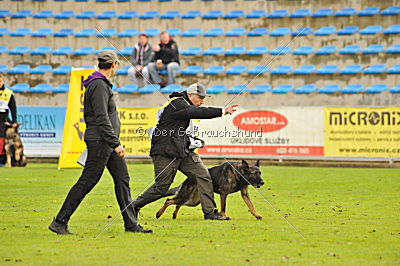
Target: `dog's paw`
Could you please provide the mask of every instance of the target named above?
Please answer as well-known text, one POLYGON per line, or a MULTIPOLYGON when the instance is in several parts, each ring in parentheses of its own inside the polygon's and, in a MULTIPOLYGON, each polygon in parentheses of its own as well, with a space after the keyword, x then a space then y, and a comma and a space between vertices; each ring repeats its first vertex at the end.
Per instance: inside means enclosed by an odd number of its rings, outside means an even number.
POLYGON ((156 218, 159 219, 161 216, 158 211, 156 214, 156 218))
POLYGON ((252 214, 255 216, 257 220, 262 220, 262 216, 260 214, 256 213, 252 214))

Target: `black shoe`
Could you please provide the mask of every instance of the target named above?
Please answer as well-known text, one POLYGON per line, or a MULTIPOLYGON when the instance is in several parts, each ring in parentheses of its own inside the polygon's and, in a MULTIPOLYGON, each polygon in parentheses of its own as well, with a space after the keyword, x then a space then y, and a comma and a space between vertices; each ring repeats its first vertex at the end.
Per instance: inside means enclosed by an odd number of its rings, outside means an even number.
POLYGON ((162 88, 166 87, 166 83, 162 81, 159 83, 157 83, 161 86, 159 87, 162 88))
POLYGON ((127 228, 126 227, 125 232, 140 233, 153 233, 153 230, 149 229, 145 229, 140 225, 139 224, 135 225, 135 226, 131 228, 127 228))
POLYGON ((204 215, 204 219, 207 220, 231 220, 231 218, 226 216, 221 215, 218 211, 218 210, 215 209, 215 210, 209 213, 204 215))
POLYGON ((50 224, 48 228, 53 232, 59 235, 70 235, 73 234, 68 231, 68 226, 65 224, 57 222, 56 219, 53 219, 52 223, 50 224))

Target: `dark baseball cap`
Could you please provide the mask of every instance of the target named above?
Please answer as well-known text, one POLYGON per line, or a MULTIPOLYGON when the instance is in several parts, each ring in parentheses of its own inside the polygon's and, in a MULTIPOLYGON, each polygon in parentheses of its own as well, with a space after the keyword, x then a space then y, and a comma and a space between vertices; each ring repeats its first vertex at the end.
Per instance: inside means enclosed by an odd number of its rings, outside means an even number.
POLYGON ((195 83, 191 85, 187 88, 187 93, 196 94, 202 97, 206 97, 207 96, 206 89, 203 84, 195 83))
POLYGON ((120 62, 116 53, 112 50, 104 50, 100 52, 97 55, 98 60, 103 62, 105 63, 109 63, 120 62))

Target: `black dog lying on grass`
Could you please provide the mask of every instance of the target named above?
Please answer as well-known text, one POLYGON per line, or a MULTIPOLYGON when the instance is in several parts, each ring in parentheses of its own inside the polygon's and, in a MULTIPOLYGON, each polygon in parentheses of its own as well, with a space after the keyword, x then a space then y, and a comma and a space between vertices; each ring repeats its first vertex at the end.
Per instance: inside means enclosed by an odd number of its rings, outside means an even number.
MULTIPOLYGON (((252 214, 258 219, 262 219, 262 217, 255 209, 249 197, 248 186, 250 185, 256 188, 260 188, 264 183, 261 177, 261 173, 258 160, 254 166, 250 166, 244 159, 242 162, 226 162, 218 166, 213 167, 209 169, 210 174, 212 179, 214 192, 220 194, 221 202, 221 214, 226 216, 226 201, 228 194, 236 192, 240 190, 243 199, 252 214)), ((188 206, 193 207, 199 205, 200 201, 196 179, 188 177, 180 186, 170 189, 165 196, 170 196, 175 195, 173 198, 167 199, 163 207, 157 212, 156 217, 158 219, 170 205, 176 205, 176 208, 173 214, 173 219, 176 219, 180 206, 188 206)))

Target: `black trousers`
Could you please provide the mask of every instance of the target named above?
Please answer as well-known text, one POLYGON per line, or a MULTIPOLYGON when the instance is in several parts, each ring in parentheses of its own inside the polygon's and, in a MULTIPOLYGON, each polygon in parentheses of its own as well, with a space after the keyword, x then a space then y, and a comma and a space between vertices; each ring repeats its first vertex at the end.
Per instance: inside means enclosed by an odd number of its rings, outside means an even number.
POLYGON ((67 224, 71 216, 75 211, 83 199, 93 188, 97 184, 101 177, 106 166, 114 181, 116 197, 123 217, 124 223, 126 228, 130 228, 137 224, 137 221, 134 207, 131 203, 131 196, 129 184, 130 177, 129 176, 126 163, 124 159, 119 157, 115 151, 108 145, 100 141, 87 141, 88 155, 82 174, 75 185, 71 189, 68 194, 65 201, 56 217, 57 221, 67 224))

